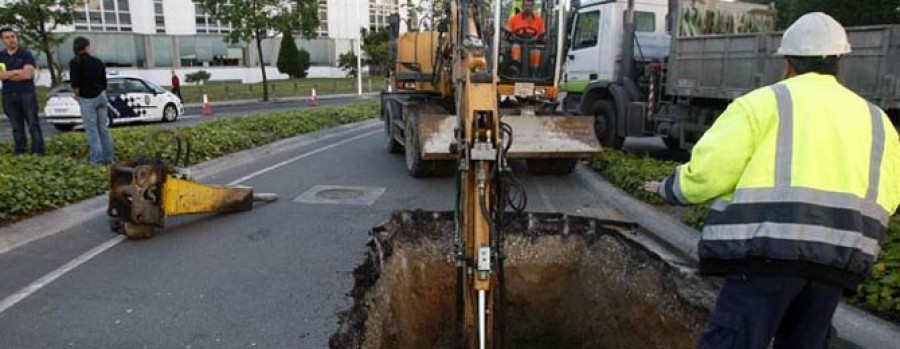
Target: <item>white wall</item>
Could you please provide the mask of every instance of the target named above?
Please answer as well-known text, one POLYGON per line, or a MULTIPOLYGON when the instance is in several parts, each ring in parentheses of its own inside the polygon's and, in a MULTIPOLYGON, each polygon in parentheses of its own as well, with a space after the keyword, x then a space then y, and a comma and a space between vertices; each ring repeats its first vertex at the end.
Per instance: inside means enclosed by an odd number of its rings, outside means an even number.
MULTIPOLYGON (((207 68, 186 68, 177 70, 177 73, 181 78, 184 85, 185 75, 203 69, 210 73, 211 77, 211 81, 220 81, 225 80, 234 81, 238 80, 244 83, 257 83, 262 81, 261 72, 258 67, 247 68, 245 67, 211 67, 207 68)), ((114 71, 121 75, 135 76, 147 79, 155 83, 163 86, 167 86, 171 84, 171 68, 166 68, 162 69, 108 69, 114 71)), ((346 73, 338 68, 325 66, 312 66, 309 70, 308 78, 339 78, 346 77, 346 73)), ((42 69, 37 76, 36 84, 42 86, 49 86, 51 81, 49 73, 46 69, 42 69)), ((279 73, 275 67, 267 67, 267 77, 271 80, 279 80, 288 79, 287 75, 279 73)))
POLYGON ((358 37, 360 28, 369 28, 369 5, 368 0, 328 0, 328 25, 329 37, 341 39, 354 39, 358 37), (358 11, 358 17, 353 14, 357 12, 357 2, 359 2, 358 11))
MULTIPOLYGON (((163 0, 163 8, 166 26, 166 34, 173 35, 192 35, 196 34, 195 7, 193 2, 189 0, 163 0)), ((149 3, 153 1, 143 0, 149 3)))
POLYGON ((132 25, 134 33, 143 34, 156 34, 156 28, 154 10, 153 1, 149 0, 129 0, 129 9, 131 16, 132 25))

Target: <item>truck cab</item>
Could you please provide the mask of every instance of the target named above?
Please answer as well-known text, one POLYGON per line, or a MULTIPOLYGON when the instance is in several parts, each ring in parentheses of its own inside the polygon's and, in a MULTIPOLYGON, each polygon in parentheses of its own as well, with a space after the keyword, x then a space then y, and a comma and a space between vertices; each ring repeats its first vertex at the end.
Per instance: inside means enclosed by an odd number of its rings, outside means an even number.
MULTIPOLYGON (((618 80, 620 69, 629 69, 622 64, 623 38, 625 34, 625 17, 627 13, 627 0, 608 0, 606 1, 586 1, 573 10, 575 15, 569 33, 569 46, 565 61, 562 90, 564 95, 563 100, 563 109, 569 112, 586 115, 599 115, 595 125, 595 131, 603 144, 615 146, 621 139, 608 139, 609 129, 625 125, 614 125, 613 120, 603 120, 603 109, 616 106, 601 101, 612 99, 612 94, 617 92, 610 90, 610 85, 618 80)), ((635 0, 634 9, 635 37, 633 45, 635 65, 631 65, 632 71, 622 76, 636 76, 633 71, 653 62, 661 62, 665 60, 669 51, 670 38, 667 22, 668 0, 635 0)), ((623 92, 631 94, 637 93, 637 87, 633 86, 623 92)))

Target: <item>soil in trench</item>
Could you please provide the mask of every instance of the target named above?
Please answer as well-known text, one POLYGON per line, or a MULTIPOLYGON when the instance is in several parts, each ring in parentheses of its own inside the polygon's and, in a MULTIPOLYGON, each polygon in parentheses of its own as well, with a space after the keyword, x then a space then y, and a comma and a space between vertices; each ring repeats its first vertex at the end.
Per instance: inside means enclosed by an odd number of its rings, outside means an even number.
MULTIPOLYGON (((504 231, 506 252, 505 271, 504 344, 508 348, 695 348, 708 318, 708 314, 717 290, 716 285, 668 263, 651 250, 628 238, 622 228, 592 219, 554 214, 529 214, 514 219, 504 231)), ((456 348, 456 273, 452 239, 454 231, 453 214, 446 212, 406 211, 395 213, 387 223, 373 229, 367 258, 354 272, 356 283, 350 295, 355 299, 353 308, 342 315, 338 332, 330 340, 331 348, 456 348)))

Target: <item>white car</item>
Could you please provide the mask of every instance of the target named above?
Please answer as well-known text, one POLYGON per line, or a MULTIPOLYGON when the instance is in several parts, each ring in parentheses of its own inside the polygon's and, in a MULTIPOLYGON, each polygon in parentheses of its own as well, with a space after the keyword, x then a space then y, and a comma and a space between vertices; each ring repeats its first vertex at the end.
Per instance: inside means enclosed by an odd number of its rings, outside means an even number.
MULTIPOLYGON (((107 83, 108 113, 110 125, 122 123, 137 122, 155 122, 159 121, 172 122, 184 113, 184 107, 182 102, 176 95, 149 81, 141 78, 117 75, 107 75, 107 83)), ((44 111, 47 121, 59 130, 70 130, 82 123, 81 114, 78 102, 73 96, 73 91, 68 81, 50 90, 44 111)))

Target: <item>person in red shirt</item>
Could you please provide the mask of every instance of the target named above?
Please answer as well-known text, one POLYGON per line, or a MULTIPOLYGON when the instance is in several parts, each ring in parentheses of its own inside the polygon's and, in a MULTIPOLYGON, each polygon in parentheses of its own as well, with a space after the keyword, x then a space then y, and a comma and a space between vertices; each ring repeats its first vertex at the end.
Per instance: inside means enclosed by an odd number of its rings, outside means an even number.
POLYGON ((181 100, 183 100, 180 89, 180 79, 174 70, 172 70, 172 76, 171 80, 172 92, 174 94, 181 100))
POLYGON ((539 16, 535 15, 533 10, 534 4, 534 0, 523 0, 523 10, 509 18, 506 26, 506 30, 511 33, 519 35, 538 36, 543 35, 545 30, 545 24, 543 19, 539 16))
MULTIPOLYGON (((536 39, 541 42, 545 29, 545 23, 541 16, 535 14, 533 10, 534 6, 534 0, 522 0, 523 7, 522 10, 509 18, 505 30, 514 38, 518 37, 519 39, 526 40, 536 39)), ((533 46, 528 53, 528 60, 529 66, 533 69, 537 69, 541 63, 541 51, 533 46)), ((510 48, 510 57, 514 62, 521 63, 523 50, 521 43, 514 41, 510 48)))

